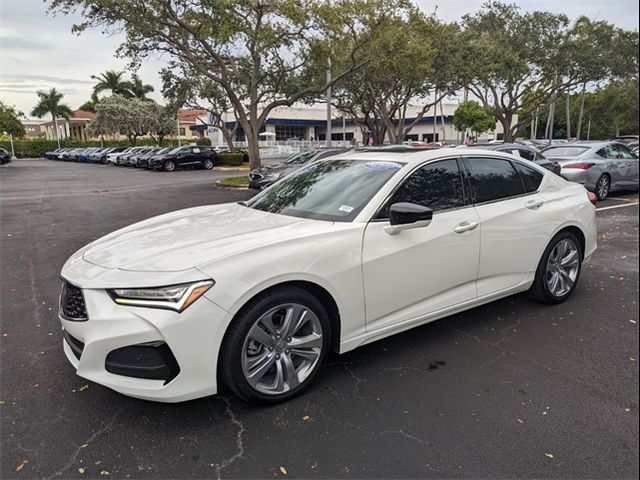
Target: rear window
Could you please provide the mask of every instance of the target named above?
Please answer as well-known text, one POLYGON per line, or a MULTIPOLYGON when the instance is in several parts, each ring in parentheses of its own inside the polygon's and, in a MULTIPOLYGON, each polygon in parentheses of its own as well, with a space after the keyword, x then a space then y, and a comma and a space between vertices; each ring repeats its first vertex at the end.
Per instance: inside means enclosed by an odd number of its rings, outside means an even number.
POLYGON ((523 165, 516 162, 512 163, 520 176, 524 185, 526 193, 534 192, 538 189, 541 183, 543 178, 543 174, 532 168, 523 165))
POLYGON ((481 203, 521 195, 525 193, 523 183, 518 173, 509 160, 490 158, 469 158, 468 162, 471 173, 472 185, 474 200, 477 203, 481 203))
POLYGON ((548 157, 573 157, 578 156, 584 153, 589 150, 589 147, 569 146, 564 146, 560 147, 550 147, 541 151, 548 157))

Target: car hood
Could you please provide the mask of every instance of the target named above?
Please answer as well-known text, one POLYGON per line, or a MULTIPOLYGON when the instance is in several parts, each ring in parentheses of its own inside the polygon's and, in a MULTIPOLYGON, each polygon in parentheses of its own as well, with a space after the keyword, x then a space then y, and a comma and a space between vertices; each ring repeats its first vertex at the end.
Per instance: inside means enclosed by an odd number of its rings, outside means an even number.
POLYGON ((305 236, 329 228, 333 223, 268 213, 235 204, 196 207, 178 211, 152 218, 119 230, 97 240, 85 248, 83 255, 85 261, 105 268, 146 272, 177 271, 187 270, 223 257, 280 241, 287 241, 296 236, 305 236))
POLYGON ((279 173, 283 172, 288 173, 297 170, 305 164, 291 164, 280 163, 276 164, 269 165, 258 170, 259 174, 266 175, 274 173, 279 173))

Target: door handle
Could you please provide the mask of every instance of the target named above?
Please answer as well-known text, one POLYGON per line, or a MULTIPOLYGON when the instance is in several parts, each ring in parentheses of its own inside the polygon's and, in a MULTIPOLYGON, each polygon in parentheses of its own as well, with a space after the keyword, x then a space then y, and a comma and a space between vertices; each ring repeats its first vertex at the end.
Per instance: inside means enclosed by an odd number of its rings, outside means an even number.
POLYGON ((479 221, 466 221, 459 224, 455 227, 454 228, 454 232, 458 233, 462 233, 473 230, 474 229, 479 225, 479 221))
POLYGON ((525 207, 533 210, 541 207, 544 203, 544 201, 539 199, 535 199, 529 201, 525 203, 525 207))

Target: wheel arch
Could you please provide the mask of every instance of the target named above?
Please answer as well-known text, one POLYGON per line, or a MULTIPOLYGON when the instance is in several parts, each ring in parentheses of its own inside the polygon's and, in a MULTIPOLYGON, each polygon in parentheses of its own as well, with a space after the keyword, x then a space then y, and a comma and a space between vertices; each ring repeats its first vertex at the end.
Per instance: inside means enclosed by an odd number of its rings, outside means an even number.
POLYGON ((226 326, 223 337, 223 342, 226 337, 230 327, 234 322, 237 317, 247 306, 251 301, 257 297, 277 288, 288 287, 296 287, 302 289, 315 296, 323 305, 326 309, 331 323, 331 349, 337 352, 339 351, 341 334, 341 322, 340 311, 337 303, 332 294, 325 288, 317 283, 307 280, 288 280, 270 285, 255 292, 248 298, 243 303, 235 312, 232 319, 226 326))
POLYGON ((584 233, 581 228, 575 225, 566 225, 555 232, 552 238, 561 233, 566 231, 573 234, 578 240, 580 244, 582 260, 584 260, 585 255, 586 241, 586 237, 584 233))

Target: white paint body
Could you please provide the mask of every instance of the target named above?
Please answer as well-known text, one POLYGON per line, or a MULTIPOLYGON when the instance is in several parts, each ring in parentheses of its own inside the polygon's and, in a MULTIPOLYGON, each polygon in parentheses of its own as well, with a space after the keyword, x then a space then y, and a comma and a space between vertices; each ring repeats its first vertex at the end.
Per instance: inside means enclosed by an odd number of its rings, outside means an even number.
POLYGON ((406 162, 369 202, 352 222, 328 222, 268 213, 233 204, 198 207, 158 216, 109 234, 76 252, 64 265, 61 276, 84 290, 89 320, 81 323, 60 319, 65 330, 86 344, 79 362, 65 341, 64 351, 81 376, 128 395, 151 400, 171 402, 181 401, 217 393, 216 375, 219 349, 226 330, 236 313, 248 300, 268 288, 289 281, 309 281, 324 288, 334 299, 340 315, 340 343, 332 347, 342 353, 393 334, 530 288, 540 259, 551 238, 564 227, 578 227, 585 236, 584 258, 588 259, 596 249, 595 207, 588 201, 586 190, 526 161, 508 155, 484 150, 464 150, 466 156, 515 159, 545 174, 538 192, 496 202, 435 213, 430 225, 390 235, 386 230, 390 222, 370 220, 394 189, 409 173, 429 162, 461 155, 460 150, 445 149, 408 154, 385 152, 347 153, 342 158, 406 162), (112 349, 157 340, 165 341, 174 353, 182 372, 165 386, 160 380, 146 380, 111 374, 104 369, 105 357, 112 349), (216 284, 184 312, 117 305, 104 289, 163 286, 212 278, 216 284), (459 234, 453 230, 462 222, 476 222, 478 227, 459 234), (533 200, 543 205, 532 210, 525 205, 533 200))

